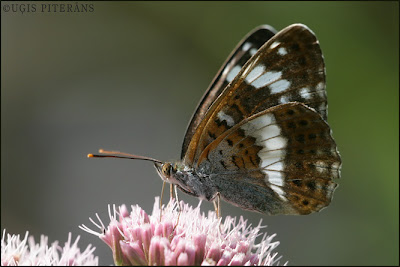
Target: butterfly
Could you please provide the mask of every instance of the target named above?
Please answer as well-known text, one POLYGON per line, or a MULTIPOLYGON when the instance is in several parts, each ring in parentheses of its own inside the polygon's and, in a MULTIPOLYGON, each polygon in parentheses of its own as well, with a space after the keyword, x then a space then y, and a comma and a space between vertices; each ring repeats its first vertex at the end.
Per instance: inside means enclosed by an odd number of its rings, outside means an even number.
POLYGON ((110 151, 111 155, 97 155, 89 154, 90 157, 125 157, 152 161, 160 177, 185 193, 201 199, 212 201, 221 198, 227 202, 244 209, 270 215, 285 214, 308 214, 319 211, 330 204, 334 191, 337 186, 333 179, 340 178, 341 159, 327 121, 327 99, 325 87, 325 67, 320 45, 314 33, 304 24, 293 24, 278 32, 268 25, 261 25, 246 35, 229 56, 203 96, 189 123, 183 142, 180 162, 164 162, 151 158, 110 151))

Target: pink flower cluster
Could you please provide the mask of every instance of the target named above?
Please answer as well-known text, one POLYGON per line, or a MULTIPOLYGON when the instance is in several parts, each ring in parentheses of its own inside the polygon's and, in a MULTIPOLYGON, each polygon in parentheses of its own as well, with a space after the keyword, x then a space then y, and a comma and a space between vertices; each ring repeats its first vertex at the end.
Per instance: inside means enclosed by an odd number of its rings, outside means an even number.
POLYGON ((241 216, 237 222, 236 218, 226 217, 224 221, 217 218, 215 212, 209 212, 207 216, 200 212, 200 205, 194 209, 181 201, 181 211, 177 211, 176 204, 173 200, 160 212, 158 198, 156 198, 152 215, 148 215, 145 211, 138 206, 132 206, 130 213, 125 205, 120 206, 117 211, 114 205, 112 213, 109 205, 110 223, 106 228, 96 213, 100 225, 91 220, 102 232, 98 233, 82 224, 81 228, 88 232, 98 236, 112 249, 115 265, 270 265, 279 264, 280 257, 271 251, 278 246, 280 242, 270 242, 275 235, 270 236, 264 235, 259 243, 255 244, 255 240, 260 234, 261 225, 251 228, 241 216))
POLYGON ((40 243, 35 243, 33 236, 28 236, 29 232, 26 232, 25 237, 21 240, 19 235, 13 235, 7 234, 7 239, 5 230, 4 229, 1 241, 1 266, 24 266, 28 265, 33 266, 81 266, 85 265, 89 266, 98 265, 98 258, 92 254, 95 248, 90 245, 82 252, 80 250, 77 245, 80 237, 78 236, 74 243, 72 243, 71 234, 69 232, 68 240, 63 247, 59 246, 57 241, 48 246, 48 236, 41 235, 40 243))

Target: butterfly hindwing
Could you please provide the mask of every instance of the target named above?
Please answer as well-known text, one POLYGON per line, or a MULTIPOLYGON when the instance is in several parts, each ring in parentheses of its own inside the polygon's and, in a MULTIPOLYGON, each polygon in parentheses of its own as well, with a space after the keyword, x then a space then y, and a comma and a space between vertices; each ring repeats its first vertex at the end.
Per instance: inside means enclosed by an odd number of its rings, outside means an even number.
POLYGON ((321 50, 314 33, 305 26, 300 24, 294 24, 277 33, 254 54, 228 86, 214 102, 210 107, 193 135, 184 159, 187 164, 196 164, 204 149, 220 135, 243 120, 255 114, 271 107, 295 101, 304 103, 313 108, 325 119, 327 102, 325 92, 325 69, 321 50))
POLYGON ((203 96, 198 105, 187 128, 182 147, 181 158, 183 158, 193 135, 208 109, 225 88, 233 79, 249 59, 257 52, 259 48, 273 36, 277 31, 268 25, 261 25, 250 32, 243 38, 231 53, 220 69, 203 96))
POLYGON ((321 209, 329 204, 336 185, 331 179, 339 178, 340 157, 336 149, 336 145, 331 135, 329 126, 317 112, 301 103, 293 102, 273 107, 248 118, 223 133, 204 150, 199 162, 199 171, 212 174, 213 180, 220 188, 220 193, 223 199, 235 205, 241 204, 240 208, 271 214, 307 214, 321 209), (240 197, 243 201, 235 201, 235 197, 240 197), (246 190, 235 190, 236 186, 246 190), (242 199, 249 199, 248 203, 242 199))

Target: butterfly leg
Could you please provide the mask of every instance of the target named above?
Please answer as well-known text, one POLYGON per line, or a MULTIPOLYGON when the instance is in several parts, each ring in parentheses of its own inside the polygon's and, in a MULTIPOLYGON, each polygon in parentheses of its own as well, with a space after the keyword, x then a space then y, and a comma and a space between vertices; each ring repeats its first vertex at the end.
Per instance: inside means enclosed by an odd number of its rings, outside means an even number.
POLYGON ((218 219, 222 218, 221 217, 221 213, 220 198, 220 194, 218 191, 216 195, 216 201, 215 198, 214 198, 213 202, 217 217, 218 221, 219 220, 219 231, 222 233, 222 222, 223 221, 218 219))
POLYGON ((160 221, 161 223, 162 213, 162 200, 165 186, 166 182, 164 180, 163 183, 161 193, 159 206, 160 212, 160 221))
POLYGON ((175 193, 175 198, 177 202, 178 217, 175 225, 169 237, 169 241, 171 242, 173 237, 173 233, 174 233, 177 226, 178 226, 180 217, 182 210, 181 206, 180 208, 180 203, 178 198, 177 189, 177 185, 172 185, 172 183, 170 188, 171 198, 173 198, 173 190, 175 193))
POLYGON ((180 212, 181 209, 178 197, 177 189, 177 185, 170 184, 170 199, 174 199, 174 198, 176 199, 178 212, 180 212))
POLYGON ((221 193, 217 192, 216 197, 218 199, 214 200, 213 201, 213 202, 216 214, 217 214, 217 216, 218 220, 221 216, 220 200, 220 194, 221 193))
POLYGON ((173 198, 174 198, 174 191, 173 193, 174 189, 174 185, 172 184, 170 184, 170 199, 173 198))

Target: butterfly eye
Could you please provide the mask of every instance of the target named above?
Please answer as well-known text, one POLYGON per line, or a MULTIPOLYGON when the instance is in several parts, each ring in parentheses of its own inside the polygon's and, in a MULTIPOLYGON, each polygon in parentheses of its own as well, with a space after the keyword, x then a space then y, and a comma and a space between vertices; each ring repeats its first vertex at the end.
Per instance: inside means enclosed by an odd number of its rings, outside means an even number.
POLYGON ((165 163, 162 167, 162 173, 165 178, 169 178, 171 173, 171 164, 169 163, 165 163))

